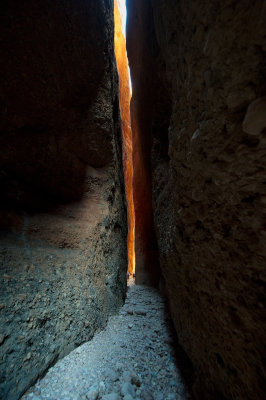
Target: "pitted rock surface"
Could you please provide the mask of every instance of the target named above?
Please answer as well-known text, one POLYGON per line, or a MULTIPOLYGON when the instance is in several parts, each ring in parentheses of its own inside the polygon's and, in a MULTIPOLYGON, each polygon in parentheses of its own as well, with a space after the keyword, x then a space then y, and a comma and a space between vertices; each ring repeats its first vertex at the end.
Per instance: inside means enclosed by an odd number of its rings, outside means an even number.
MULTIPOLYGON (((249 400, 265 398, 266 373, 261 345, 265 340, 265 267, 266 253, 265 238, 266 196, 265 173, 266 160, 265 45, 266 41, 265 2, 258 0, 253 1, 217 0, 199 2, 194 0, 127 0, 127 48, 133 88, 131 107, 133 134, 134 185, 133 189, 136 214, 136 264, 139 269, 138 249, 144 258, 155 253, 153 246, 147 248, 143 245, 150 236, 146 234, 151 226, 146 208, 154 210, 150 220, 154 223, 159 252, 160 266, 171 308, 171 314, 178 337, 194 367, 195 377, 193 392, 197 400, 229 399, 234 400, 249 400), (151 184, 153 196, 146 195, 151 184)), ((144 263, 145 272, 153 274, 152 263, 144 263)))
POLYGON ((127 249, 127 223, 124 187, 119 102, 119 86, 114 51, 114 28, 113 1, 96 1, 66 0, 42 2, 28 0, 26 6, 17 0, 3 0, 1 4, 0 21, 0 155, 0 336, 0 399, 18 400, 23 393, 58 360, 70 353, 74 348, 92 338, 96 330, 104 327, 108 317, 116 312, 123 303, 126 291, 127 249))

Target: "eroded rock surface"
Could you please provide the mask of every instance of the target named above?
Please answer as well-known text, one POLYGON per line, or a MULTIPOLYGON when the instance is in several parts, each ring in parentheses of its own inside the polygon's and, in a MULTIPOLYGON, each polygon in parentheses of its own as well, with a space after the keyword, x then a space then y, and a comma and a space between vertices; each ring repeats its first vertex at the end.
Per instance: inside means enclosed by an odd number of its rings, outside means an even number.
POLYGON ((122 303, 125 294, 127 261, 126 246, 127 234, 122 165, 122 156, 117 74, 114 57, 113 34, 113 2, 72 0, 40 2, 7 0, 0 4, 0 56, 1 118, 0 123, 1 229, 1 279, 0 321, 1 383, 0 398, 17 399, 49 366, 83 342, 91 338, 96 329, 103 327, 109 314, 114 312, 122 303))
MULTIPOLYGON (((265 328, 263 316, 265 312, 265 176, 266 154, 265 119, 265 28, 266 12, 264 1, 202 1, 148 0, 144 2, 128 0, 128 50, 133 86, 133 140, 148 143, 142 153, 144 160, 137 168, 145 170, 151 165, 151 172, 144 171, 152 184, 154 219, 159 248, 161 266, 171 306, 174 323, 180 341, 193 363, 195 370, 194 394, 197 399, 259 399, 265 397, 265 373, 262 356, 265 328), (138 46, 133 45, 138 37, 138 46)), ((139 204, 146 199, 140 192, 139 204)))

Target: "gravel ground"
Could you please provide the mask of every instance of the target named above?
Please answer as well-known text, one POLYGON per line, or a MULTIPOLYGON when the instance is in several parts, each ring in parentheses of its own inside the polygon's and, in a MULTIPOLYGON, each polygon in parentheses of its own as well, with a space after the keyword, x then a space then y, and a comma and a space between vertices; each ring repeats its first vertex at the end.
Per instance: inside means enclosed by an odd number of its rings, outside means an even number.
POLYGON ((135 285, 131 282, 125 304, 118 315, 110 317, 106 329, 95 335, 91 341, 84 344, 76 349, 67 356, 55 364, 42 379, 23 396, 23 400, 36 400, 40 399, 59 400, 130 400, 134 399, 151 400, 186 400, 190 399, 181 378, 176 362, 173 344, 174 339, 165 308, 165 302, 157 290, 148 287, 135 285))

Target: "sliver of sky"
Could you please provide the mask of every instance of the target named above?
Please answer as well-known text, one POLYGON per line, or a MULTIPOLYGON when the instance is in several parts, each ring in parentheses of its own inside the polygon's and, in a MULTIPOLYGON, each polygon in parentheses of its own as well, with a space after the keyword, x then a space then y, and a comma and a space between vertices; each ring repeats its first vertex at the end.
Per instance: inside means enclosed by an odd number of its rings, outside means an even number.
POLYGON ((126 36, 126 19, 127 15, 126 4, 126 0, 118 0, 118 5, 120 10, 122 21, 122 29, 125 36, 126 36))
MULTIPOLYGON (((124 34, 125 38, 126 36, 126 23, 127 13, 126 4, 126 0, 117 0, 118 2, 118 7, 120 11, 122 22, 122 30, 124 34)), ((132 94, 132 84, 131 80, 130 69, 129 70, 129 83, 130 91, 132 94)))

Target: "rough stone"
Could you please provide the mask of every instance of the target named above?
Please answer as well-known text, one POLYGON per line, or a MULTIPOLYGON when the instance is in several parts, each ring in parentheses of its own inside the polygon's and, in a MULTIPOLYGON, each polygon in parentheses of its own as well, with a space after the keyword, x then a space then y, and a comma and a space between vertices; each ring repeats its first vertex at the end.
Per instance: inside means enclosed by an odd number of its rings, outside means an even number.
MULTIPOLYGON (((141 383, 141 381, 138 375, 137 375, 133 372, 131 375, 131 383, 136 386, 139 387, 140 387, 141 383)), ((146 313, 145 314, 146 316, 146 313)))
POLYGON ((118 92, 118 81, 114 51, 113 1, 58 0, 45 2, 30 0, 24 4, 17 0, 5 0, 1 2, 0 23, 0 145, 1 149, 0 162, 1 208, 0 274, 1 310, 0 324, 5 338, 1 346, 0 398, 15 400, 54 363, 82 343, 90 339, 96 330, 104 326, 110 313, 114 313, 123 302, 125 296, 127 260, 126 240, 127 233, 122 164, 122 152, 118 92))
POLYGON ((252 135, 259 135, 263 133, 263 130, 265 134, 266 126, 266 97, 265 97, 254 100, 248 107, 243 123, 243 128, 244 132, 245 132, 252 135))
POLYGON ((87 393, 86 398, 89 400, 97 400, 99 395, 99 389, 98 385, 95 385, 93 386, 89 389, 88 395, 87 393))
POLYGON ((109 393, 111 394, 104 395, 102 398, 102 400, 120 400, 120 396, 116 393, 109 393))
MULTIPOLYGON (((128 0, 127 46, 133 89, 131 110, 133 123, 133 157, 138 162, 134 190, 137 194, 136 238, 140 243, 152 225, 143 218, 148 202, 152 203, 154 222, 159 251, 162 276, 160 286, 167 293, 178 338, 193 363, 195 370, 194 395, 196 399, 220 399, 249 400, 265 397, 265 371, 261 349, 266 329, 264 320, 265 288, 265 183, 266 150, 265 123, 266 114, 265 101, 265 37, 266 31, 264 3, 260 0, 228 1, 160 0, 128 0), (143 186, 152 187, 152 202, 143 190, 143 186), (138 224, 147 224, 138 233, 138 224)), ((136 277, 145 266, 136 257, 136 277)), ((150 273, 153 266, 149 265, 146 273, 150 273)), ((146 252, 145 245, 139 251, 146 252)))
POLYGON ((130 382, 125 382, 122 384, 121 391, 122 395, 125 396, 128 394, 134 398, 135 396, 135 390, 133 386, 130 382))
POLYGON ((124 396, 124 400, 134 400, 134 399, 130 394, 126 394, 128 395, 124 396))
POLYGON ((147 388, 143 388, 141 391, 141 398, 144 400, 154 400, 153 394, 152 394, 151 390, 147 388))

